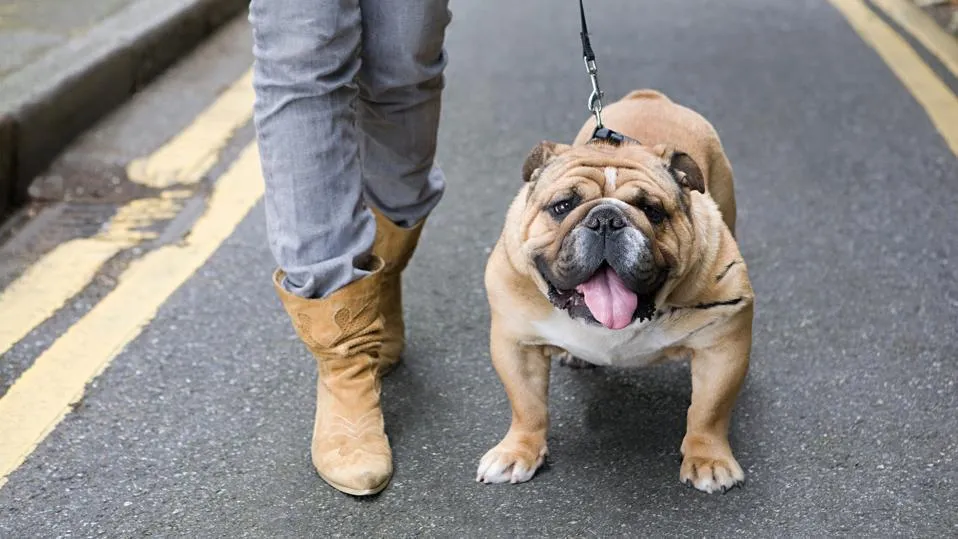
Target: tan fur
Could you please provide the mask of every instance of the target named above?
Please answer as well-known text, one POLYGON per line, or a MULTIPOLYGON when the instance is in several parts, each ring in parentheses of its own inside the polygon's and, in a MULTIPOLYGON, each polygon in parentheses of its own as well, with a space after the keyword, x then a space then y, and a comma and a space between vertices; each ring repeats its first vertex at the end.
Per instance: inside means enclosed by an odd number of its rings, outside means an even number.
POLYGON ((744 476, 729 447, 727 433, 732 407, 747 370, 750 351, 753 295, 745 266, 734 239, 735 207, 731 169, 714 129, 703 117, 656 92, 643 89, 604 109, 605 125, 643 143, 618 146, 586 143, 594 127, 587 121, 573 145, 545 144, 532 152, 523 172, 527 181, 510 207, 501 236, 488 261, 485 280, 492 318, 490 337, 492 361, 512 404, 512 424, 504 439, 481 459, 477 480, 488 482, 520 482, 530 479, 547 454, 548 407, 547 402, 550 355, 561 350, 558 339, 588 338, 596 342, 620 340, 643 351, 642 362, 690 358, 693 390, 686 435, 680 450, 684 456, 679 478, 704 491, 724 490, 740 482, 744 476), (566 322, 547 299, 548 286, 532 261, 536 252, 552 262, 565 235, 591 206, 585 203, 558 223, 541 210, 556 195, 573 185, 590 200, 616 198, 625 201, 637 188, 661 201, 673 217, 667 227, 655 229, 640 211, 631 208, 628 216, 634 225, 655 240, 655 257, 669 261, 673 271, 655 300, 660 314, 653 322, 635 324, 619 331, 566 322), (704 176, 708 195, 687 188, 681 192, 667 170, 671 148, 690 154, 704 176), (617 169, 619 180, 613 187, 602 175, 607 166, 617 169), (557 321, 573 330, 556 332, 548 329, 557 321))
MULTIPOLYGON (((649 147, 662 144, 673 146, 689 154, 701 168, 705 176, 708 192, 718 205, 728 227, 734 236, 736 212, 732 170, 717 134, 711 123, 695 111, 675 103, 663 94, 654 90, 643 89, 631 92, 621 100, 604 108, 602 112, 603 122, 605 126, 639 141, 649 147)), ((590 118, 577 135, 574 144, 583 144, 590 138, 595 126, 595 120, 590 118)))

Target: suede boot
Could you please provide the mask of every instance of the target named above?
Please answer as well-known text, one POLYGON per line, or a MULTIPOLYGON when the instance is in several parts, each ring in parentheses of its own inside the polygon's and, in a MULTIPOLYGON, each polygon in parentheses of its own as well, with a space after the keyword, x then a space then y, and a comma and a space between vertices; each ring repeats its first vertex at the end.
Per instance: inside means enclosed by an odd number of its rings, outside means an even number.
POLYGON ((392 454, 386 434, 380 405, 381 377, 383 365, 380 356, 384 333, 379 301, 385 275, 383 261, 375 256, 371 275, 354 282, 323 299, 304 299, 287 292, 281 285, 284 275, 279 269, 274 275, 274 285, 298 335, 315 357, 318 364, 317 403, 311 449, 313 463, 320 476, 329 484, 340 491, 357 496, 376 494, 385 488, 392 475, 392 454))
POLYGON ((384 318, 384 331, 383 344, 380 355, 387 370, 397 364, 405 345, 405 328, 403 318, 401 284, 401 273, 406 267, 416 248, 425 220, 420 221, 410 228, 402 228, 394 223, 377 210, 373 209, 377 227, 373 250, 373 254, 383 259, 385 265, 379 309, 384 318))

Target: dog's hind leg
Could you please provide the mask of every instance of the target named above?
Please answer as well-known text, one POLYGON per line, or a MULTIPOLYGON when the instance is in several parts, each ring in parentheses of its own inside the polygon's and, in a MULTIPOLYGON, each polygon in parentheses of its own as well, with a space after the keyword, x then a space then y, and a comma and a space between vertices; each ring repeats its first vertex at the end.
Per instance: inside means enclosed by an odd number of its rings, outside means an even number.
POLYGON ((552 356, 556 358, 561 366, 573 369, 589 369, 596 368, 597 366, 573 355, 569 352, 564 350, 552 356))

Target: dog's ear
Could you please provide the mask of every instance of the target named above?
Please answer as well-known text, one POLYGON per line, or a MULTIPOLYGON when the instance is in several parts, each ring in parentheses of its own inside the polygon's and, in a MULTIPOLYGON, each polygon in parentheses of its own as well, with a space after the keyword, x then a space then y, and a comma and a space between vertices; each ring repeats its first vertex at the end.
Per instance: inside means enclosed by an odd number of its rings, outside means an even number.
POLYGON ((704 194, 706 190, 703 173, 695 161, 686 153, 667 145, 660 144, 653 147, 653 152, 661 156, 670 172, 677 183, 684 188, 697 191, 704 194))
POLYGON ((525 161, 522 168, 522 176, 524 182, 534 181, 545 167, 556 157, 572 147, 568 145, 547 141, 542 141, 530 152, 525 161))

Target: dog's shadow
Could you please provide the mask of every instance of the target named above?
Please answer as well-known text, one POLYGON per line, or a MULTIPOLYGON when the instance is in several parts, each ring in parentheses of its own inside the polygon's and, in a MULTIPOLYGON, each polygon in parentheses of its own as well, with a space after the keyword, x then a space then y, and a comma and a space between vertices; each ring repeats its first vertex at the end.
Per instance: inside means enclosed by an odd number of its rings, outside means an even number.
POLYGON ((556 364, 553 368, 551 397, 553 417, 550 441, 551 459, 555 467, 587 465, 599 474, 604 468, 617 474, 625 470, 630 474, 637 474, 650 478, 661 475, 661 479, 678 477, 679 449, 685 431, 687 410, 690 403, 691 386, 688 364, 684 363, 634 369, 621 369, 605 367, 589 369, 570 369, 556 364))

